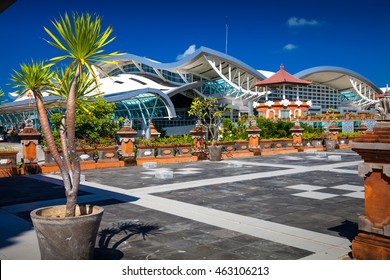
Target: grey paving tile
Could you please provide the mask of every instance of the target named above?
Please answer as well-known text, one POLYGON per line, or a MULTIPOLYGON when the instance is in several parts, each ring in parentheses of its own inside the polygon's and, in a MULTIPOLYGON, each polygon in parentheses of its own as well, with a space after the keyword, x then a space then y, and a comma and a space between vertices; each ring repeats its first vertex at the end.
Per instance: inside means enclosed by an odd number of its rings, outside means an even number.
MULTIPOLYGON (((340 170, 357 170, 357 164, 338 167, 338 172, 314 170, 319 166, 333 164, 319 158, 314 159, 304 153, 284 156, 265 156, 241 159, 234 159, 230 165, 228 160, 220 162, 199 162, 168 165, 174 173, 174 179, 163 180, 141 175, 146 170, 141 167, 132 167, 85 171, 87 182, 94 182, 124 190, 138 190, 152 187, 167 186, 163 191, 152 195, 175 201, 180 201, 193 205, 197 205, 210 209, 215 209, 247 217, 276 223, 282 228, 289 226, 297 230, 298 234, 301 229, 308 230, 307 235, 320 233, 325 234, 323 242, 340 242, 339 237, 343 237, 347 245, 357 233, 357 217, 364 213, 364 201, 357 194, 346 196, 356 190, 336 188, 344 185, 363 186, 363 179, 352 173, 340 173, 340 170), (323 189, 313 191, 335 195, 322 200, 293 196, 303 190, 287 188, 296 185, 313 185, 323 189), (233 176, 269 174, 258 179, 248 179, 229 182, 226 178, 233 176), (220 178, 222 181, 190 188, 188 186, 200 180, 220 178), (170 184, 184 183, 176 190, 169 189, 170 184), (271 174, 278 171, 286 172, 276 177, 271 174), (297 166, 297 156, 301 160, 297 166)), ((130 234, 123 232, 102 240, 102 236, 96 241, 99 248, 99 241, 103 244, 97 257, 103 259, 288 259, 337 257, 346 248, 336 249, 328 253, 319 252, 314 254, 312 250, 320 250, 324 248, 311 243, 301 247, 281 244, 282 240, 275 242, 239 232, 240 226, 235 227, 235 231, 196 221, 130 203, 134 197, 124 195, 118 196, 114 191, 85 187, 80 195, 86 197, 92 194, 101 195, 94 202, 104 204, 105 211, 100 230, 131 221, 147 226, 158 226, 158 232, 130 234), (298 249, 303 247, 309 250, 298 249)), ((39 181, 26 177, 18 177, 10 181, 0 180, 0 207, 17 206, 23 208, 26 202, 45 200, 49 201, 63 196, 63 188, 54 183, 39 181), (13 196, 25 197, 22 200, 14 200, 13 196), (15 185, 25 187, 15 190, 15 185), (2 187, 8 182, 8 189, 2 187), (35 193, 30 198, 27 193, 35 193)), ((361 160, 356 154, 342 155, 342 162, 361 160)), ((28 211, 19 210, 14 214, 27 216, 28 211)), ((8 245, 4 243, 0 249, 2 256, 8 245)), ((272 237, 272 232, 268 232, 265 236, 272 237)), ((280 238, 289 238, 280 234, 280 238)), ((7 234, 0 231, 1 236, 7 234)))

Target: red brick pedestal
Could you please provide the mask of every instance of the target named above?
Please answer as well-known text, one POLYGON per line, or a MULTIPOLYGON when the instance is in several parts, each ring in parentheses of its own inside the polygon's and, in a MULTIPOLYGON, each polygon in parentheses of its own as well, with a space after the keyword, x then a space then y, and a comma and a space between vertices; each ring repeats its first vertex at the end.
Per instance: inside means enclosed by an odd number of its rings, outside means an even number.
POLYGON ((126 118, 124 122, 123 128, 120 129, 117 133, 120 137, 121 148, 122 152, 122 157, 125 159, 130 158, 134 158, 134 148, 135 136, 137 133, 133 128, 132 130, 130 122, 128 118, 126 118))
POLYGON ((359 165, 359 175, 364 176, 365 198, 365 215, 359 218, 359 228, 360 232, 356 238, 352 241, 352 254, 355 259, 373 259, 377 260, 384 259, 390 259, 390 121, 378 121, 373 131, 369 131, 364 135, 357 137, 351 145, 351 148, 359 154, 363 158, 364 162, 359 165))
POLYGON ((249 150, 254 152, 254 155, 259 155, 261 154, 260 145, 260 135, 261 129, 257 126, 256 121, 257 120, 252 120, 251 122, 251 126, 247 129, 249 141, 249 150))
POLYGON ((23 159, 24 164, 36 164, 38 163, 37 154, 37 149, 38 141, 40 137, 40 133, 35 129, 33 128, 32 121, 30 120, 26 120, 26 126, 23 131, 18 134, 21 138, 21 143, 23 147, 22 159, 23 159))
POLYGON ((300 126, 300 124, 298 120, 293 127, 290 130, 292 134, 293 138, 293 146, 299 151, 303 151, 303 133, 304 129, 300 126))
POLYGON ((192 129, 191 128, 190 134, 192 137, 194 150, 193 155, 198 157, 198 159, 206 159, 207 157, 205 151, 205 142, 206 134, 207 130, 199 123, 201 122, 197 122, 196 126, 192 129))

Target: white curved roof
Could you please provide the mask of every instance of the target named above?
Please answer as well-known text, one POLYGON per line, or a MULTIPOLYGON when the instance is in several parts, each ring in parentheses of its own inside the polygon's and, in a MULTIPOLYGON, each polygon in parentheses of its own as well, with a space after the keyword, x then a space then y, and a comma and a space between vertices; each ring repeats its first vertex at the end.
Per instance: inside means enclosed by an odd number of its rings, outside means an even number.
MULTIPOLYGON (((255 82, 260 81, 272 76, 274 72, 263 70, 256 70, 242 61, 223 53, 205 47, 201 47, 191 54, 178 61, 167 63, 162 63, 151 59, 130 54, 125 55, 116 60, 116 64, 108 63, 103 63, 99 65, 105 73, 115 73, 109 78, 100 73, 100 91, 107 96, 125 94, 134 91, 139 95, 152 89, 167 98, 181 92, 191 89, 201 95, 203 94, 199 89, 203 83, 208 82, 223 81, 224 88, 221 92, 226 94, 222 98, 231 100, 232 105, 245 106, 250 101, 256 101, 265 93, 264 88, 254 86, 255 82), (137 71, 130 72, 125 69, 130 65, 137 71), (194 80, 187 80, 187 74, 193 74, 194 80), (167 74, 176 76, 177 80, 168 78, 167 74), (227 85, 231 91, 226 90, 227 85)), ((330 66, 321 66, 307 69, 297 73, 293 76, 301 79, 310 80, 316 83, 323 84, 341 91, 346 90, 354 90, 361 98, 362 105, 376 102, 378 94, 382 92, 377 86, 361 75, 345 68, 330 66)), ((28 103, 29 97, 25 96, 15 100, 21 104, 28 103)), ((215 86, 221 86, 218 82, 215 86)))
POLYGON ((325 85, 339 90, 340 91, 353 91, 357 93, 361 99, 354 105, 364 106, 376 103, 378 100, 378 95, 383 92, 369 80, 363 76, 351 70, 345 68, 332 66, 319 66, 307 69, 295 74, 296 77, 303 79, 310 80, 316 83, 325 85))

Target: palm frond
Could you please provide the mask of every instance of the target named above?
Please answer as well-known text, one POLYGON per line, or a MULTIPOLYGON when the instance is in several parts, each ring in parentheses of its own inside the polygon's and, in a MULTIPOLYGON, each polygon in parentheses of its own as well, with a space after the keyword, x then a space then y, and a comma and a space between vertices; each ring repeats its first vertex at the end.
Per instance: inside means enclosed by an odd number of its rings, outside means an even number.
POLYGON ((109 27, 102 31, 101 17, 97 16, 92 17, 92 15, 88 13, 79 15, 78 13, 72 13, 72 20, 67 13, 58 20, 51 21, 53 24, 58 34, 57 36, 48 30, 45 29, 53 41, 49 43, 67 54, 65 55, 52 58, 53 61, 58 62, 67 59, 75 59, 76 63, 86 66, 89 71, 90 69, 90 65, 115 56, 123 55, 123 53, 115 52, 104 54, 104 47, 116 38, 111 36, 113 29, 109 27))
POLYGON ((20 70, 13 70, 14 74, 11 74, 11 80, 14 84, 11 84, 16 90, 17 93, 21 95, 25 94, 30 91, 35 91, 40 92, 44 88, 52 88, 53 84, 52 79, 54 74, 51 70, 51 66, 46 64, 45 61, 36 61, 32 60, 29 64, 26 63, 20 64, 20 70))

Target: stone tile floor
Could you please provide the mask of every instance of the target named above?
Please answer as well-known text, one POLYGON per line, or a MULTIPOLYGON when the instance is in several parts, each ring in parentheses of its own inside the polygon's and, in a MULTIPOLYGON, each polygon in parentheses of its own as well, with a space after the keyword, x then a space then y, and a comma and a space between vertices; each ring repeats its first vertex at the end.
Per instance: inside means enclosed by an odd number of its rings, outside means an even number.
MULTIPOLYGON (((191 259, 195 260, 212 259, 262 259, 266 260, 325 259, 344 259, 350 252, 351 241, 357 233, 357 217, 364 214, 363 179, 357 175, 357 164, 362 161, 359 156, 347 149, 337 153, 302 153, 223 160, 219 162, 206 161, 166 165, 151 169, 136 166, 112 169, 83 171, 86 180, 81 187, 79 203, 92 203, 104 206, 105 210, 96 246, 96 259, 191 259), (172 171, 173 178, 161 179, 155 177, 156 173, 162 170, 172 171), (328 155, 341 155, 341 161, 328 160, 328 155)), ((0 178, 0 259, 39 259, 39 251, 28 213, 36 207, 64 203, 60 177, 55 174, 45 176, 38 175, 8 178, 0 178)))

